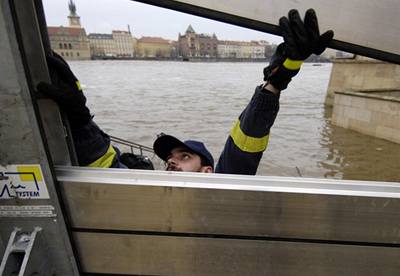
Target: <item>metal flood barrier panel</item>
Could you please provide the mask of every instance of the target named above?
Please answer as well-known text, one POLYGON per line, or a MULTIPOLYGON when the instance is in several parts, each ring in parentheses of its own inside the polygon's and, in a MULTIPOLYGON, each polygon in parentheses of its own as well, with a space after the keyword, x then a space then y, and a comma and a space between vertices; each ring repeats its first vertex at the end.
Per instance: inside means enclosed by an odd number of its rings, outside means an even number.
POLYGON ((61 186, 63 201, 66 207, 72 233, 83 273, 135 275, 375 275, 398 275, 400 270, 400 183, 369 182, 294 178, 163 172, 114 169, 100 169, 57 167, 56 174, 61 186))

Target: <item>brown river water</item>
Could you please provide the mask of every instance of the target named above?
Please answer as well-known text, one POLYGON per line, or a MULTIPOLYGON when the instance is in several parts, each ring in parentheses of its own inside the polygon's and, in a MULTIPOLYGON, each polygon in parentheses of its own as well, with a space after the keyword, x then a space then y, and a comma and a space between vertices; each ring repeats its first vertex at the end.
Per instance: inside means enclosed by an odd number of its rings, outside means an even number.
MULTIPOLYGON (((233 123, 252 96, 255 86, 262 82, 262 70, 265 64, 261 63, 201 63, 179 62, 139 61, 77 61, 69 63, 81 82, 88 100, 88 104, 97 122, 104 131, 112 135, 145 145, 151 146, 158 133, 162 132, 170 134, 182 139, 195 139, 203 141, 217 160, 233 123)), ((386 181, 400 181, 400 145, 361 134, 332 125, 330 119, 332 110, 323 105, 331 69, 331 64, 323 64, 319 66, 304 64, 299 74, 281 96, 281 108, 271 132, 268 149, 264 154, 257 175, 293 176, 361 180, 386 181)), ((161 166, 160 161, 155 161, 157 166, 161 166)))

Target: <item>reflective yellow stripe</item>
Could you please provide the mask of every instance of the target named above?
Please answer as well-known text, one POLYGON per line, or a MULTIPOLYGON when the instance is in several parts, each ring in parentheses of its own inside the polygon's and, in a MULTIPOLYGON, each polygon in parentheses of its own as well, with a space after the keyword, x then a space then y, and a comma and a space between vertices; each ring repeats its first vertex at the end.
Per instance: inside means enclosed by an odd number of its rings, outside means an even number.
POLYGON ((283 66, 286 68, 290 70, 296 70, 300 69, 301 66, 303 62, 302 60, 292 60, 288 58, 284 61, 283 66))
POLYGON ((240 122, 238 119, 231 131, 230 135, 232 138, 236 146, 243 151, 253 153, 260 152, 264 151, 267 147, 269 138, 269 135, 264 136, 260 138, 256 138, 254 137, 248 136, 241 130, 240 126, 240 122))
POLYGON ((111 166, 116 155, 116 152, 112 146, 110 145, 106 153, 101 157, 87 166, 92 167, 96 167, 107 168, 111 167, 111 166))
POLYGON ((82 90, 81 87, 80 82, 78 81, 76 81, 76 83, 78 90, 82 90))

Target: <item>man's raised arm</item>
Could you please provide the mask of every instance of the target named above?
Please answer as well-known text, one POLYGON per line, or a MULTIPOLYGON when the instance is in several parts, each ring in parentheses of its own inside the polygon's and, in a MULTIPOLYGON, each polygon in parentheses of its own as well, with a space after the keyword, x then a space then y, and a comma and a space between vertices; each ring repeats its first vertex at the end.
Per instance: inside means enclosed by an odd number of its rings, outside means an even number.
POLYGON ((267 147, 270 133, 270 129, 274 123, 279 109, 279 103, 280 91, 286 89, 292 78, 298 73, 303 62, 306 59, 312 54, 321 54, 329 44, 333 37, 333 31, 328 31, 320 35, 317 18, 314 10, 310 9, 306 12, 303 22, 297 10, 290 10, 288 16, 280 18, 279 23, 284 42, 278 46, 269 64, 264 70, 264 84, 257 87, 253 96, 250 102, 234 124, 218 162, 216 169, 217 173, 245 174, 250 175, 256 174, 260 160, 267 147))

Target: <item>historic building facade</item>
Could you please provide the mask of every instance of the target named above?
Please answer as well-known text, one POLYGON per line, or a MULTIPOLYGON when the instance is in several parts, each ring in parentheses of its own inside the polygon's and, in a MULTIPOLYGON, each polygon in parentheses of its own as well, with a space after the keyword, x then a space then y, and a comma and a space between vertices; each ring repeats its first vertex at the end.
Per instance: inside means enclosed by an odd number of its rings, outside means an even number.
POLYGON ((238 59, 261 59, 270 56, 273 52, 275 45, 271 45, 265 41, 253 41, 249 42, 237 41, 218 41, 217 35, 200 34, 196 33, 191 25, 189 25, 184 35, 178 34, 178 41, 172 41, 157 37, 143 37, 137 40, 132 35, 128 24, 128 31, 118 30, 113 30, 111 34, 90 33, 87 37, 85 29, 81 27, 80 18, 76 12, 76 7, 73 0, 69 0, 69 6, 68 27, 61 26, 57 27, 51 26, 47 28, 52 49, 63 57, 68 60, 84 60, 92 58, 132 58, 136 57, 147 58, 208 58, 215 59, 219 58, 238 59))
POLYGON ((112 36, 115 42, 116 51, 116 55, 117 57, 128 58, 134 57, 134 40, 132 36, 130 31, 125 31, 113 30, 112 32, 112 36))
POLYGON ((89 42, 90 44, 90 49, 92 58, 101 58, 108 57, 112 58, 117 56, 116 49, 116 44, 111 34, 92 33, 88 35, 89 42))
POLYGON ((265 58, 265 46, 256 41, 247 42, 241 41, 229 41, 225 40, 223 41, 219 41, 217 47, 218 51, 218 58, 228 58, 233 59, 231 58, 248 59, 261 59, 265 58))
POLYGON ((143 37, 137 40, 137 57, 152 58, 170 58, 173 48, 171 41, 158 37, 143 37))
POLYGON ((217 56, 217 50, 218 40, 215 34, 211 35, 205 34, 197 34, 194 30, 191 25, 189 25, 184 35, 178 34, 178 55, 184 58, 189 57, 195 57, 216 58, 217 56))
POLYGON ((87 36, 90 42, 90 46, 92 58, 133 58, 135 55, 135 40, 131 35, 130 31, 112 31, 112 34, 91 33, 87 36))
POLYGON ((73 1, 70 0, 69 7, 70 13, 68 17, 69 23, 68 27, 59 26, 61 27, 48 27, 48 32, 51 48, 56 52, 68 60, 86 60, 91 58, 90 52, 89 41, 86 35, 85 29, 81 27, 80 21, 80 17, 76 13, 76 7, 73 1))

